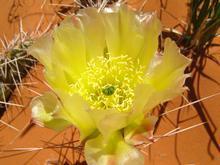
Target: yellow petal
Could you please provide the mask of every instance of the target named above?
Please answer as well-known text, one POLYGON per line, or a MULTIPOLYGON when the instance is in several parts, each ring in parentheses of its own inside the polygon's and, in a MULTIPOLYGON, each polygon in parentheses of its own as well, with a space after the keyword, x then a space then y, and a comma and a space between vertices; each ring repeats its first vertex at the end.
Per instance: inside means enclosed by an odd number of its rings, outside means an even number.
POLYGON ((146 140, 147 136, 146 136, 149 131, 152 131, 155 125, 158 118, 159 117, 153 116, 146 116, 148 117, 144 117, 142 120, 138 120, 134 121, 124 129, 124 135, 126 142, 130 143, 128 144, 136 145, 140 143, 139 138, 141 137, 145 137, 146 140))
POLYGON ((86 52, 87 62, 93 58, 99 56, 103 56, 104 52, 106 46, 105 45, 104 26, 102 20, 101 14, 99 13, 98 13, 97 9, 93 8, 86 8, 79 11, 80 19, 82 23, 83 27, 83 33, 85 40, 86 48, 86 52))
POLYGON ((115 56, 120 55, 120 47, 121 43, 120 39, 119 22, 119 17, 118 13, 105 13, 104 15, 103 13, 103 18, 105 34, 106 43, 108 51, 111 56, 115 56))
POLYGON ((165 47, 164 54, 161 58, 160 62, 157 61, 157 65, 152 65, 153 68, 149 68, 149 71, 145 79, 145 83, 149 85, 154 91, 151 97, 148 101, 147 105, 145 105, 147 109, 153 108, 156 105, 165 101, 172 99, 177 96, 183 92, 185 88, 183 87, 185 79, 189 76, 188 75, 183 73, 186 67, 190 62, 190 60, 181 54, 180 55, 179 49, 174 42, 169 39, 165 39, 165 47))
POLYGON ((132 117, 134 118, 133 116, 143 115, 142 114, 145 106, 149 99, 150 101, 152 94, 154 91, 154 89, 148 84, 141 84, 137 85, 137 86, 135 90, 135 96, 132 111, 132 117))
POLYGON ((103 22, 104 22, 106 42, 109 53, 113 56, 117 56, 122 54, 127 55, 133 58, 139 58, 140 64, 147 68, 151 61, 158 48, 158 37, 161 31, 161 25, 159 19, 157 19, 156 14, 152 14, 146 15, 143 19, 143 17, 138 15, 133 11, 127 7, 122 4, 119 9, 117 7, 110 12, 104 12, 103 17, 103 22))
POLYGON ((59 67, 53 63, 52 64, 52 69, 45 68, 44 75, 47 82, 53 89, 53 90, 57 92, 58 91, 64 91, 68 92, 69 90, 69 84, 70 84, 67 80, 66 75, 65 77, 65 72, 59 67))
POLYGON ((77 25, 73 24, 71 18, 67 18, 66 20, 62 22, 60 26, 55 29, 53 33, 54 41, 54 45, 53 43, 52 50, 53 62, 64 71, 74 80, 75 80, 80 77, 80 74, 85 70, 86 64, 86 51, 84 37, 82 30, 79 24, 79 20, 77 25))
POLYGON ((144 37, 142 31, 143 30, 140 22, 137 17, 136 13, 127 7, 125 6, 121 6, 120 9, 119 13, 120 25, 120 34, 121 54, 126 54, 131 57, 136 57, 140 51, 144 43, 144 37))
POLYGON ((49 69, 51 68, 51 62, 52 64, 51 57, 52 40, 52 38, 50 34, 48 34, 44 36, 35 41, 32 46, 30 46, 28 50, 28 54, 30 54, 36 58, 38 60, 46 67, 49 69))
POLYGON ((120 141, 117 147, 116 156, 117 154, 117 164, 120 165, 144 165, 144 158, 143 154, 139 151, 133 146, 129 145, 123 141, 120 141))
POLYGON ((143 156, 138 150, 124 142, 124 141, 120 133, 116 133, 115 135, 114 133, 110 139, 106 139, 102 136, 100 135, 93 139, 87 141, 85 145, 85 151, 84 149, 86 161, 90 165, 143 165, 144 163, 144 158, 143 156))
POLYGON ((131 57, 136 57, 140 51, 144 43, 144 38, 142 34, 142 28, 139 21, 136 16, 135 12, 123 5, 121 5, 120 8, 114 7, 116 8, 112 11, 103 13, 103 19, 105 30, 106 43, 107 45, 108 51, 112 56, 127 55, 131 57))
POLYGON ((128 116, 129 114, 124 112, 120 112, 116 110, 112 109, 108 109, 110 110, 92 110, 91 109, 90 114, 96 124, 96 126, 101 133, 102 135, 107 137, 109 136, 116 131, 121 129, 125 127, 128 123, 128 116))
POLYGON ((48 92, 43 95, 35 98, 36 99, 33 99, 31 103, 32 113, 32 117, 35 121, 36 123, 41 125, 58 131, 63 129, 72 124, 66 120, 65 116, 62 115, 62 108, 59 102, 54 94, 50 92, 48 92))
POLYGON ((143 29, 144 40, 144 44, 141 50, 138 55, 139 61, 140 59, 140 64, 144 66, 146 68, 148 68, 149 65, 154 55, 155 55, 158 48, 158 38, 161 32, 161 24, 155 13, 154 14, 148 15, 146 17, 142 23, 143 29))
POLYGON ((63 94, 61 90, 59 94, 64 107, 64 111, 63 112, 68 121, 69 121, 74 125, 80 130, 80 136, 81 140, 85 139, 85 138, 93 133, 96 129, 95 123, 94 123, 92 118, 91 118, 89 113, 88 110, 89 108, 87 104, 79 95, 75 94, 71 95, 64 93, 63 94))

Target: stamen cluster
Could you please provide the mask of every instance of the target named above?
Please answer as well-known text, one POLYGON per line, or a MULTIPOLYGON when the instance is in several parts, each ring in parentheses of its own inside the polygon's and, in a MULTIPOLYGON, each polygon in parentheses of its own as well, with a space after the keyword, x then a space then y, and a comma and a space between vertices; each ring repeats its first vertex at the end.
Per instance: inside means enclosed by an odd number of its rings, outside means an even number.
POLYGON ((118 57, 105 56, 96 58, 91 60, 88 64, 86 70, 81 77, 76 83, 71 85, 72 90, 80 94, 90 105, 91 109, 101 110, 114 109, 120 111, 127 111, 131 109, 134 98, 134 90, 137 84, 142 82, 144 73, 143 68, 139 63, 126 55, 116 56, 118 57))

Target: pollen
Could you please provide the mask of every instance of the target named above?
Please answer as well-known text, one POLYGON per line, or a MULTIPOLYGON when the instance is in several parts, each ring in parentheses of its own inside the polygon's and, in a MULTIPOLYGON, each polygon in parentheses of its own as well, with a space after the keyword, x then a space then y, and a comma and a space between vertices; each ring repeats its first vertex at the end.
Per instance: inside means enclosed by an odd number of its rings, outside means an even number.
POLYGON ((71 91, 75 93, 75 92, 81 95, 90 105, 91 109, 98 110, 107 110, 128 111, 131 109, 134 98, 134 90, 137 85, 143 81, 144 70, 142 66, 136 61, 126 55, 116 56, 118 57, 113 57, 109 56, 98 57, 91 60, 87 65, 86 71, 85 71, 77 82, 71 85, 71 91))

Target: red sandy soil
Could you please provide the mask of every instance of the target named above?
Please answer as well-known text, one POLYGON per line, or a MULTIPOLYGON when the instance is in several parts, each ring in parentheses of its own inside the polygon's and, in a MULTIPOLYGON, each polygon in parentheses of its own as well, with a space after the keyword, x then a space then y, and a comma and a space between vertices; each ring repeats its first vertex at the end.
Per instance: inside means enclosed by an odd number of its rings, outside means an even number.
MULTIPOLYGON (((17 148, 34 148, 45 147, 44 142, 47 141, 58 144, 65 143, 69 141, 73 141, 72 135, 74 128, 69 128, 60 134, 46 128, 42 128, 37 126, 30 129, 21 137, 17 137, 22 130, 27 126, 30 121, 30 109, 28 105, 31 99, 39 93, 49 90, 44 81, 42 70, 42 66, 38 65, 26 77, 22 82, 32 82, 32 85, 24 85, 15 90, 11 100, 22 105, 26 108, 21 108, 13 106, 9 107, 8 110, 1 119, 7 122, 11 121, 10 124, 20 130, 16 131, 2 124, 0 125, 1 139, 0 164, 20 165, 24 164, 33 165, 44 164, 48 160, 63 160, 59 157, 59 153, 66 154, 66 149, 44 149, 39 152, 35 151, 25 153, 17 152, 5 152, 5 150, 17 148)), ((203 126, 200 126, 170 137, 163 138, 153 144, 149 147, 145 149, 146 159, 146 164, 159 165, 174 165, 178 164, 197 165, 203 165, 220 164, 220 160, 219 153, 212 142, 209 147, 210 138, 203 126)), ((8 16, 11 11, 14 15, 22 17, 24 29, 30 31, 35 28, 38 23, 42 13, 40 6, 44 0, 20 0, 22 5, 17 8, 12 9, 13 2, 17 3, 20 1, 6 0, 2 0, 0 8, 0 37, 4 34, 8 39, 12 38, 14 34, 18 32, 18 18, 9 22, 8 16)), ((155 135, 161 135, 174 129, 178 126, 184 128, 197 124, 201 122, 195 109, 190 106, 181 110, 168 114, 167 118, 163 118, 155 135)), ((163 12, 162 19, 164 27, 174 27, 179 21, 174 18, 175 17, 182 20, 186 20, 186 8, 185 1, 168 0, 167 11, 172 13, 174 17, 167 13, 163 12)), ((219 117, 220 95, 207 100, 203 101, 204 105, 207 109, 207 113, 212 120, 212 131, 218 142, 220 142, 220 133, 219 129, 220 123, 219 117)), ((199 88, 201 98, 214 94, 220 91, 219 86, 202 76, 199 88)), ((219 66, 208 60, 206 66, 205 73, 217 81, 220 81, 219 71, 219 66)), ((149 0, 144 10, 155 10, 160 14, 160 0, 149 0)), ((47 15, 44 20, 45 28, 51 19, 53 11, 51 7, 46 4, 43 10, 47 15)), ((180 105, 180 98, 177 98, 169 103, 167 110, 170 110, 180 105)), ((67 149, 67 156, 71 161, 77 158, 77 154, 73 155, 71 149, 67 149)), ((219 49, 212 49, 211 52, 216 53, 215 57, 219 59, 219 49)), ((133 0, 131 4, 138 7, 137 0, 133 0)), ((79 136, 77 132, 75 139, 79 136)))

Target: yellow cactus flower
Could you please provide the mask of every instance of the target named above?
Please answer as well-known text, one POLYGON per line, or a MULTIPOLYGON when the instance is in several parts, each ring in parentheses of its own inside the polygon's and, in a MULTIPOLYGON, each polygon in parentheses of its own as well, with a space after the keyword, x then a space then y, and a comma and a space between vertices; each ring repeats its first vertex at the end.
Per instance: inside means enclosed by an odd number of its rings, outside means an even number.
POLYGON ((137 133, 143 133, 147 131, 146 125, 151 121, 149 115, 154 107, 179 95, 184 89, 183 85, 187 75, 183 73, 185 68, 191 61, 179 53, 179 50, 175 43, 169 39, 165 39, 164 52, 158 52, 158 37, 161 31, 161 25, 155 14, 146 14, 144 15, 134 11, 123 5, 116 5, 99 11, 95 8, 91 8, 81 9, 75 17, 66 19, 51 33, 37 40, 29 50, 29 53, 39 60, 45 67, 44 75, 53 92, 48 92, 32 101, 32 116, 36 121, 42 125, 56 130, 60 130, 72 124, 80 130, 81 140, 85 140, 85 156, 86 160, 89 165, 105 165, 109 164, 124 165, 139 165, 144 164, 144 159, 142 155, 133 145, 132 137, 137 133))

